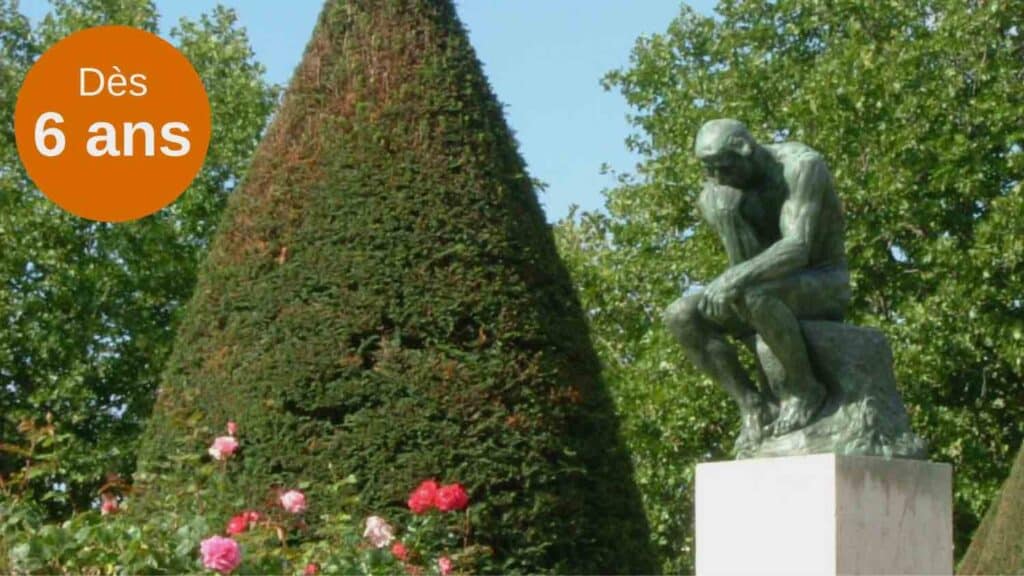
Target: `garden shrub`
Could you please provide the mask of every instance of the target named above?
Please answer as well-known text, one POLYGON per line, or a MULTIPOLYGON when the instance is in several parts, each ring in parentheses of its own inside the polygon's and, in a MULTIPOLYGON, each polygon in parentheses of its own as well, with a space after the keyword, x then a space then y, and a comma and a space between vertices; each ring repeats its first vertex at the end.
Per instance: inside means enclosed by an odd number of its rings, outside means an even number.
POLYGON ((979 526, 958 570, 957 574, 1024 574, 1024 446, 1022 446, 1008 478, 979 526))
POLYGON ((491 549, 502 571, 652 572, 648 532, 610 398, 602 381, 583 315, 515 142, 449 0, 334 0, 327 2, 301 64, 238 192, 231 198, 178 335, 141 450, 140 467, 160 485, 175 486, 190 474, 174 460, 182 440, 198 448, 223 421, 235 419, 246 435, 233 488, 254 502, 265 497, 267 487, 306 478, 312 498, 331 506, 322 491, 339 469, 357 474, 361 501, 368 509, 404 514, 408 487, 423 478, 459 478, 479 505, 473 538, 491 549))

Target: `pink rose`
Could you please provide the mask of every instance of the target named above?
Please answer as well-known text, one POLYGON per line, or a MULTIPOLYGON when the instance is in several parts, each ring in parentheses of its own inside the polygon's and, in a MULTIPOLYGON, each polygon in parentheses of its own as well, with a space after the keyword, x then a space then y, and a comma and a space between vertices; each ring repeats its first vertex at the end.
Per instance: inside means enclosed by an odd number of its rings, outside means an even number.
POLYGON ((241 550, 239 545, 234 539, 218 536, 214 536, 201 542, 201 549, 202 561, 205 567, 224 574, 232 572, 241 562, 241 550))
POLYGON ((383 518, 376 516, 371 516, 366 519, 366 527, 363 536, 369 540, 374 547, 379 548, 387 547, 394 540, 393 529, 383 518))
POLYGON ((319 573, 319 566, 314 563, 308 563, 303 572, 304 576, 314 576, 319 573))
POLYGON ((421 483, 411 494, 408 500, 408 506, 411 511, 416 514, 422 514, 436 506, 436 497, 438 489, 438 485, 436 481, 432 480, 426 480, 421 483))
POLYGON ((307 508, 306 498, 303 492, 296 490, 290 490, 280 495, 280 502, 283 508, 288 512, 296 514, 304 512, 307 508))
POLYGON ((446 485, 438 489, 435 499, 437 507, 443 512, 465 509, 468 504, 469 500, 465 489, 458 483, 446 485))
POLYGON ((446 556, 442 556, 437 561, 439 569, 441 576, 447 576, 451 573, 453 566, 451 559, 446 556))
POLYGON ((408 551, 404 544, 400 542, 396 542, 391 546, 391 551, 394 557, 404 562, 408 560, 408 551))
POLYGON ((235 438, 231 436, 222 436, 215 439, 215 440, 207 452, 216 460, 224 460, 230 457, 237 449, 239 444, 235 438))
POLYGON ((237 436, 237 424, 233 421, 228 421, 226 426, 228 435, 231 436, 237 436))
POLYGON ((115 495, 104 493, 100 495, 102 500, 100 508, 101 515, 108 515, 117 513, 119 510, 119 504, 115 495))

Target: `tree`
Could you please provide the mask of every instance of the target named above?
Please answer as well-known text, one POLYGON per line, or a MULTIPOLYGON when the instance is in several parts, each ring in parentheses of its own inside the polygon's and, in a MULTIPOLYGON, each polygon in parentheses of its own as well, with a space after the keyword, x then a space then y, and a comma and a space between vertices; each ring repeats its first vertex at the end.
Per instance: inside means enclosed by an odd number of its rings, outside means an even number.
POLYGON ((1019 574, 1024 572, 1024 488, 1024 446, 1018 454, 1009 476, 976 532, 957 572, 959 574, 1019 574))
POLYGON ((206 84, 212 107, 213 133, 206 164, 192 185, 173 206, 138 222, 112 225, 86 221, 67 214, 49 202, 31 183, 18 159, 14 142, 12 114, 22 76, 48 46, 79 29, 102 24, 125 24, 156 32, 159 17, 151 1, 54 0, 51 12, 33 29, 12 0, 0 0, 0 229, 0 390, 0 445, 0 477, 23 467, 23 457, 10 446, 17 443, 19 423, 42 424, 49 414, 55 425, 50 460, 39 462, 31 490, 55 518, 91 504, 108 473, 127 475, 134 469, 137 435, 150 411, 157 378, 170 347, 180 306, 194 287, 195 270, 226 199, 244 173, 249 156, 276 101, 275 90, 263 80, 263 68, 254 61, 247 37, 231 10, 219 8, 195 21, 183 20, 170 34, 180 50, 189 58, 206 84))
POLYGON ((152 492, 191 473, 178 465, 180 456, 200 452, 228 420, 236 421, 243 446, 241 471, 231 482, 251 502, 261 502, 272 489, 307 483, 312 519, 339 508, 328 489, 337 477, 355 473, 366 509, 404 515, 408 488, 429 477, 466 484, 473 500, 473 538, 491 549, 501 571, 615 572, 652 570, 646 528, 629 465, 579 305, 510 132, 451 3, 446 0, 332 0, 327 2, 280 111, 263 141, 240 192, 233 196, 202 272, 161 385, 157 407, 146 435, 141 465, 152 478, 152 492))
POLYGON ((956 527, 960 551, 1004 475, 1011 451, 1024 437, 1024 353, 1020 344, 1024 327, 1024 229, 1021 177, 1024 172, 1024 97, 1019 89, 1024 4, 1018 0, 975 2, 932 0, 898 1, 724 0, 712 19, 685 8, 665 33, 639 39, 627 68, 608 74, 605 87, 619 89, 636 111, 633 121, 639 132, 628 144, 644 157, 636 175, 621 176, 620 185, 607 192, 607 214, 593 213, 567 219, 558 226, 559 243, 579 287, 610 384, 624 416, 624 433, 634 456, 638 480, 666 570, 692 570, 692 465, 699 461, 727 456, 737 420, 723 393, 688 365, 661 325, 659 312, 682 293, 709 281, 726 266, 723 252, 696 214, 700 169, 691 152, 696 129, 707 119, 730 116, 745 121, 763 142, 797 139, 821 151, 829 163, 848 216, 847 246, 855 289, 850 321, 883 328, 894 346, 898 378, 916 430, 931 442, 931 457, 956 466, 956 527))

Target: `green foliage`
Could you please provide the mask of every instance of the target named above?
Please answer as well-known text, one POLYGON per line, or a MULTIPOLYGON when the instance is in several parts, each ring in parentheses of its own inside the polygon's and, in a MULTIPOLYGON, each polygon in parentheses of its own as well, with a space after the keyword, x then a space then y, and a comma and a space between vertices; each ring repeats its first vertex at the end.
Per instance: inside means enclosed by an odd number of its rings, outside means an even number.
POLYGON ((0 569, 6 573, 37 574, 69 573, 116 574, 151 573, 171 574, 196 572, 202 569, 196 551, 199 540, 216 531, 205 516, 197 516, 187 519, 175 514, 154 517, 141 524, 126 517, 104 518, 95 510, 77 513, 63 523, 43 523, 42 516, 46 513, 25 502, 12 502, 0 498, 0 515, 4 520, 0 530, 0 569))
POLYGON ((660 311, 684 291, 708 281, 725 267, 725 255, 696 213, 700 171, 691 151, 696 129, 716 116, 743 119, 761 140, 794 139, 820 150, 829 162, 848 217, 847 245, 855 289, 851 321, 881 327, 893 343, 900 386, 917 431, 931 442, 931 457, 956 466, 956 532, 960 552, 1007 469, 1010 455, 1024 434, 1024 190, 1024 93, 1019 89, 1021 55, 1024 51, 1024 1, 907 1, 725 0, 712 19, 685 8, 665 33, 639 39, 628 68, 607 75, 607 87, 619 89, 636 111, 633 121, 640 131, 628 144, 645 157, 638 174, 607 193, 607 214, 585 214, 558 225, 559 243, 577 281, 624 424, 645 503, 667 572, 692 570, 692 468, 699 461, 728 454, 736 419, 724 395, 691 368, 660 325, 660 311))
POLYGON ((326 5, 282 106, 261 145, 242 189, 231 198, 168 364, 140 464, 171 484, 188 472, 173 463, 176 442, 201 426, 236 420, 250 438, 236 489, 257 500, 265 487, 307 477, 312 498, 320 500, 332 466, 359 472, 363 504, 402 519, 407 487, 426 477, 460 480, 481 505, 473 524, 479 543, 494 549, 498 571, 650 572, 647 530, 613 413, 580 309, 514 142, 450 2, 431 0, 330 0, 326 5))
POLYGON ((958 574, 968 575, 981 574, 1024 574, 1024 445, 1018 453, 1009 477, 992 503, 982 522, 976 531, 970 545, 957 571, 958 574))
MULTIPOLYGON (((62 440, 48 475, 33 479, 32 486, 38 500, 46 497, 47 514, 56 519, 88 504, 96 487, 108 471, 127 474, 134 468, 136 438, 152 405, 157 378, 171 345, 179 309, 193 289, 197 264, 228 195, 240 179, 276 98, 276 91, 263 81, 263 68, 254 61, 247 37, 230 10, 219 8, 195 21, 183 20, 170 36, 205 80, 212 106, 213 134, 206 163, 194 183, 173 206, 141 221, 116 225, 88 222, 64 213, 42 196, 25 174, 16 154, 11 118, 20 81, 35 59, 50 45, 74 31, 98 24, 127 24, 155 31, 158 17, 152 1, 58 0, 34 30, 11 0, 0 0, 0 246, 0 442, 11 440, 20 421, 48 413, 57 415, 62 440), (67 491, 51 491, 56 484, 66 485, 67 491)), ((0 477, 19 469, 24 462, 15 454, 0 453, 0 477)))

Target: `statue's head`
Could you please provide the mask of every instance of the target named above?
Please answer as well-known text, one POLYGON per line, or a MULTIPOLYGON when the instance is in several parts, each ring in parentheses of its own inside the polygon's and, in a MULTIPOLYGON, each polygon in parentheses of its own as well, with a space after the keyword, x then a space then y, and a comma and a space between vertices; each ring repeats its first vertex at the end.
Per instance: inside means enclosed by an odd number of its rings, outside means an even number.
POLYGON ((716 119, 705 123, 699 130, 695 140, 695 152, 697 157, 703 164, 708 176, 720 184, 740 188, 749 187, 757 178, 757 166, 755 160, 756 142, 743 123, 732 119, 716 119))

